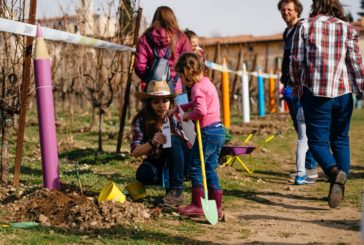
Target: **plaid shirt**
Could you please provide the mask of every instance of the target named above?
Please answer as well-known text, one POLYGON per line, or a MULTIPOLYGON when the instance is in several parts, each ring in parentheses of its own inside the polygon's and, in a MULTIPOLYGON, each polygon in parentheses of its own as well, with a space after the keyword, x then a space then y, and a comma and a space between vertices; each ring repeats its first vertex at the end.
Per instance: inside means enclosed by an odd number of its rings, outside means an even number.
MULTIPOLYGON (((146 139, 144 136, 142 126, 142 120, 143 120, 141 116, 139 116, 134 122, 134 123, 131 128, 132 134, 132 138, 130 146, 132 152, 138 145, 140 145, 146 143, 150 139, 146 139)), ((176 135, 183 139, 186 143, 189 148, 193 147, 192 146, 190 142, 188 140, 184 131, 183 132, 181 121, 178 116, 175 115, 170 118, 169 119, 171 126, 171 133, 172 135, 176 135)), ((158 147, 153 147, 153 150, 151 151, 146 155, 151 156, 154 158, 160 158, 163 150, 163 146, 161 145, 158 147)))
POLYGON ((298 96, 301 97, 303 90, 304 85, 316 96, 333 98, 345 94, 353 92, 358 93, 364 91, 364 68, 358 45, 358 32, 348 23, 330 16, 318 15, 318 16, 306 19, 299 22, 293 38, 292 51, 290 58, 290 73, 293 84, 298 87, 298 96))

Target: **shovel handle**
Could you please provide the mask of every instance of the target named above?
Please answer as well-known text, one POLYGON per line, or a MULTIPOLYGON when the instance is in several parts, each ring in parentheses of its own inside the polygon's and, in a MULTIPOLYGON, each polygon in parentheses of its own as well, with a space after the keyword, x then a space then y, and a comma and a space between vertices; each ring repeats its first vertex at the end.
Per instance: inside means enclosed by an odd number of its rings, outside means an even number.
POLYGON ((200 123, 198 119, 196 122, 197 134, 198 142, 198 146, 201 165, 201 169, 203 182, 203 186, 205 194, 205 198, 206 198, 207 188, 206 174, 205 170, 204 153, 203 155, 202 139, 201 134, 200 123))
POLYGON ((281 134, 280 130, 279 132, 278 130, 277 132, 265 140, 265 143, 267 143, 273 139, 281 134))
POLYGON ((244 141, 244 144, 247 144, 252 137, 257 131, 258 130, 253 130, 247 137, 244 141))
POLYGON ((275 138, 275 135, 272 135, 266 139, 264 143, 268 143, 270 141, 274 138, 275 138))

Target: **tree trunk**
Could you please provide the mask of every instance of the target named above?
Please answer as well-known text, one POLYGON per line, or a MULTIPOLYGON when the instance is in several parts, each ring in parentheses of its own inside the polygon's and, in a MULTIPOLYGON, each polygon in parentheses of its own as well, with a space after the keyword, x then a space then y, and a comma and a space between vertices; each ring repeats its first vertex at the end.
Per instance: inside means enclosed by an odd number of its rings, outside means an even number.
POLYGON ((103 152, 102 141, 102 136, 103 120, 103 116, 104 112, 102 108, 100 106, 99 115, 99 130, 98 147, 98 152, 103 152))
POLYGON ((73 126, 74 108, 74 104, 73 93, 69 93, 68 95, 69 99, 69 108, 68 106, 69 112, 69 117, 68 134, 68 141, 69 143, 73 143, 73 126))
POLYGON ((95 123, 95 115, 96 109, 93 105, 92 110, 91 121, 90 122, 89 131, 92 131, 92 129, 95 123))
POLYGON ((8 182, 9 165, 8 162, 8 148, 9 138, 9 134, 11 127, 11 119, 5 119, 3 122, 2 137, 3 135, 2 140, 1 159, 1 182, 5 184, 5 186, 8 182))

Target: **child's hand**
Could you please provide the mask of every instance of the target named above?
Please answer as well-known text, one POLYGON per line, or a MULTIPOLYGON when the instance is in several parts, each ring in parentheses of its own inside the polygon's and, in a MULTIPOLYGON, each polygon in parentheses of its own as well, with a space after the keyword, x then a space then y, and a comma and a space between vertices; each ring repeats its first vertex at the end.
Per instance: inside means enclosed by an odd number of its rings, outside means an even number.
POLYGON ((167 115, 168 117, 172 117, 175 113, 178 113, 178 107, 173 107, 175 108, 172 108, 167 111, 167 115))
POLYGON ((188 114, 190 113, 187 112, 183 114, 183 116, 182 120, 184 121, 188 121, 189 119, 189 115, 188 114))

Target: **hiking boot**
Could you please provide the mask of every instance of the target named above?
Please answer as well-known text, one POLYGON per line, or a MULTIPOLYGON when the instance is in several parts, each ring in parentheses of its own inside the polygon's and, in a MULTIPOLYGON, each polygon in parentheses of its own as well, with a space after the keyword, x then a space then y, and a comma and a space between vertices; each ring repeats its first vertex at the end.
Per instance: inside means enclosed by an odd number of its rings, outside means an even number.
POLYGON ((201 217, 204 215, 203 212, 202 207, 201 198, 204 198, 204 190, 199 188, 192 188, 192 195, 191 204, 186 206, 181 206, 177 208, 177 211, 182 215, 190 217, 201 217))
POLYGON ((308 175, 298 176, 298 174, 295 178, 295 185, 297 185, 312 184, 316 182, 315 179, 312 179, 307 176, 308 175))
POLYGON ((346 174, 344 171, 340 170, 339 169, 334 177, 335 178, 331 178, 330 189, 328 199, 328 203, 331 208, 335 208, 339 206, 341 202, 344 198, 344 194, 346 178, 346 174))
POLYGON ((163 205, 167 207, 171 207, 174 208, 178 207, 178 206, 183 204, 184 200, 183 190, 181 190, 169 189, 165 197, 163 199, 163 205))

